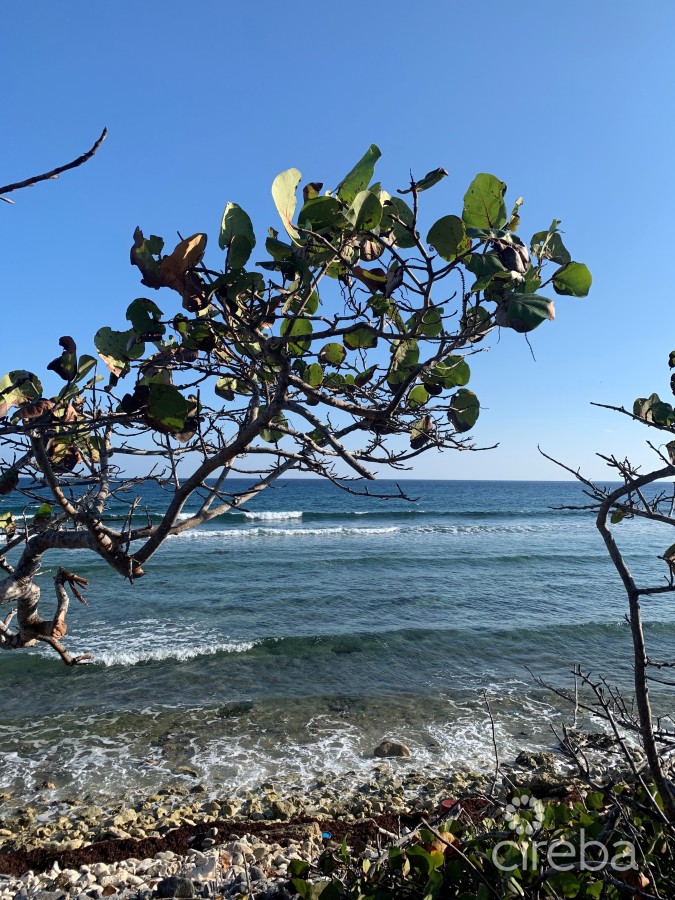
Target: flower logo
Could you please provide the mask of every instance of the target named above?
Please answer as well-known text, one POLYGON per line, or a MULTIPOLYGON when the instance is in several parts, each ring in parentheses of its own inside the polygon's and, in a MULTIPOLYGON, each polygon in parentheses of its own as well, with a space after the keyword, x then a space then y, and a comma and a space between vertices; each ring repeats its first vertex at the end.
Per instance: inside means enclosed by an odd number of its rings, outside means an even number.
POLYGON ((505 809, 505 820, 507 825, 519 835, 531 835, 540 829, 543 823, 543 805, 532 796, 525 794, 513 796, 505 809))

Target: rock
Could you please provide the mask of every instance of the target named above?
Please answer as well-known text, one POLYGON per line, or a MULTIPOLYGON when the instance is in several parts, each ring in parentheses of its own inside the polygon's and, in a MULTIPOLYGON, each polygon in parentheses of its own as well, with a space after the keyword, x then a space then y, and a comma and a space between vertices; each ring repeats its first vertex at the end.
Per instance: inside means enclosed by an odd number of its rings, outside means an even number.
POLYGON ((374 756, 379 757, 410 757, 411 753, 408 747, 404 744, 400 742, 388 740, 385 740, 378 745, 374 751, 374 756))
POLYGON ((199 778, 199 773, 194 769, 188 766, 184 765, 180 765, 175 769, 176 773, 188 775, 195 778, 199 778))
POLYGON ((155 896, 159 898, 195 898, 195 890, 193 884, 189 879, 177 876, 172 876, 161 880, 157 885, 155 896))
POLYGON ((219 811, 219 816, 227 818, 235 817, 238 812, 238 807, 235 803, 231 802, 227 802, 222 804, 219 811))
POLYGON ((83 840, 78 838, 68 841, 64 842, 60 847, 60 851, 70 851, 78 849, 83 846, 83 840))
POLYGON ((271 807, 274 818, 282 820, 290 819, 295 813, 295 808, 291 802, 284 800, 275 800, 271 807))
POLYGON ((544 751, 539 752, 523 751, 515 758, 515 764, 521 768, 534 769, 544 767, 551 769, 555 768, 556 757, 552 753, 544 751))
POLYGON ((51 781, 45 780, 35 786, 35 790, 52 790, 56 789, 57 785, 51 781))
POLYGON ((120 811, 120 813, 113 817, 112 824, 116 827, 121 827, 137 819, 137 815, 136 811, 130 808, 127 808, 120 811))
POLYGON ((201 866, 196 866, 190 869, 186 872, 186 876, 192 881, 201 882, 211 881, 217 878, 219 874, 219 860, 215 857, 210 857, 208 862, 201 866))

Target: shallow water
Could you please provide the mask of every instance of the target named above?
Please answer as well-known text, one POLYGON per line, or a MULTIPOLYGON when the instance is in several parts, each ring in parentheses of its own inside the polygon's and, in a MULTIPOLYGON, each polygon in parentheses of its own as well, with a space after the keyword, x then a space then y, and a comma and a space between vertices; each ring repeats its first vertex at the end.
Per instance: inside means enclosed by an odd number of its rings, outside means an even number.
MULTIPOLYGON (((71 604, 69 650, 94 652, 95 665, 71 671, 43 650, 0 655, 3 712, 0 722, 0 784, 19 790, 45 779, 56 782, 62 794, 146 792, 172 780, 191 782, 175 768, 189 764, 208 785, 238 789, 275 774, 362 771, 372 766, 372 748, 387 735, 405 741, 413 750, 414 764, 491 766, 491 732, 481 690, 489 691, 503 757, 527 745, 552 743, 550 724, 570 712, 533 682, 527 667, 557 684, 570 685, 573 663, 607 674, 625 688, 630 688, 630 644, 624 596, 590 515, 549 508, 582 500, 576 483, 405 481, 414 503, 357 498, 319 481, 288 480, 260 495, 248 509, 221 517, 201 529, 170 539, 146 567, 147 576, 131 587, 83 552, 45 557, 44 592, 50 592, 49 577, 62 562, 91 581, 89 608, 71 604)), ((673 539, 647 522, 620 525, 634 574, 659 580, 664 574, 656 557, 673 539)), ((647 603, 648 638, 657 655, 675 658, 675 614, 668 596, 647 603)), ((142 499, 152 515, 160 513, 165 495, 150 487, 142 499)), ((672 710, 672 695, 665 686, 653 696, 661 711, 672 710)), ((120 504, 111 514, 122 519, 126 509, 120 504)))

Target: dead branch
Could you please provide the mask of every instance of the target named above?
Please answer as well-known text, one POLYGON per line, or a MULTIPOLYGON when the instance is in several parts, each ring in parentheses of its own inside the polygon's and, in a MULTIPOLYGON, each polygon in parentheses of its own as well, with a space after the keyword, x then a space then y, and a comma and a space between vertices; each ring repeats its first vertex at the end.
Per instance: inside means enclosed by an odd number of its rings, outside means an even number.
POLYGON ((4 195, 17 190, 33 186, 38 183, 43 181, 57 178, 64 172, 79 167, 93 157, 107 136, 107 128, 104 128, 100 136, 90 149, 76 159, 66 164, 53 169, 45 173, 33 176, 22 181, 8 184, 4 186, 0 186, 0 199, 6 200, 6 202, 14 202, 5 198, 4 195))

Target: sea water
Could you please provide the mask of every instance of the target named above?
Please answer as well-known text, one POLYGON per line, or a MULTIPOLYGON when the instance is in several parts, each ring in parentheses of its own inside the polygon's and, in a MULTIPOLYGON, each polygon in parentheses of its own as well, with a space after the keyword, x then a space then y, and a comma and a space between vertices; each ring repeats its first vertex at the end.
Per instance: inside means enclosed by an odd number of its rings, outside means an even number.
MULTIPOLYGON (((47 608, 52 604, 52 578, 61 564, 90 580, 89 607, 71 602, 67 648, 73 653, 92 652, 94 664, 69 670, 49 649, 0 653, 0 786, 20 792, 46 780, 57 783, 57 795, 96 796, 151 792, 168 783, 195 783, 186 765, 211 789, 238 790, 269 778, 292 775, 307 781, 319 773, 368 772, 375 744, 387 736, 408 744, 414 766, 489 768, 492 764, 491 724, 483 691, 488 693, 502 759, 528 746, 549 746, 554 740, 550 725, 570 719, 571 707, 533 681, 532 672, 560 688, 571 689, 573 665, 606 677, 630 693, 631 648, 625 596, 589 511, 557 509, 587 502, 576 482, 401 481, 409 500, 356 497, 320 480, 286 479, 263 493, 244 509, 233 511, 197 529, 169 539, 145 567, 147 575, 130 586, 96 557, 82 551, 46 554, 40 581, 47 608)), ((667 572, 657 557, 673 540, 665 530, 641 520, 617 527, 635 576, 659 584, 667 572)), ((648 640, 654 655, 675 660, 675 604, 667 593, 644 601, 648 640)), ((156 521, 168 496, 155 486, 144 487, 140 509, 156 521)), ((653 699, 662 713, 672 711, 672 688, 654 685, 653 699)), ((127 508, 121 502, 109 508, 113 524, 123 522, 127 508)), ((396 493, 394 482, 380 481, 371 490, 396 493)))

